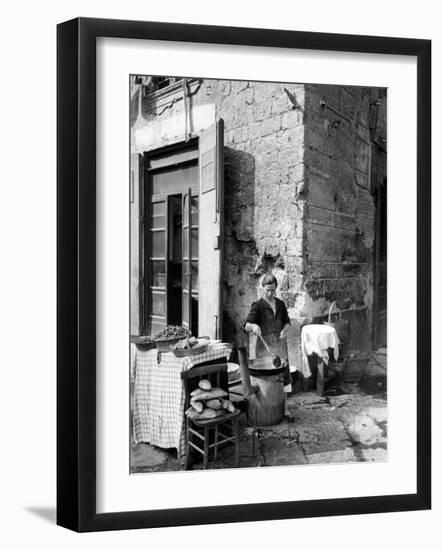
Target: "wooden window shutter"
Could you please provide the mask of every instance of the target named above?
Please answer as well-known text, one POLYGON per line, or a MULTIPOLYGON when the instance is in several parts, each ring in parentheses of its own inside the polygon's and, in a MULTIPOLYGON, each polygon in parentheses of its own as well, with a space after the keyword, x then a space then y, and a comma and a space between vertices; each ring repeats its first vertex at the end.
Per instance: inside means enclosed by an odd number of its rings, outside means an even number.
POLYGON ((142 201, 143 161, 142 155, 138 154, 132 154, 131 159, 130 182, 130 277, 131 281, 130 288, 130 314, 131 336, 138 336, 142 334, 142 324, 141 307, 143 276, 141 252, 142 241, 141 238, 142 211, 143 205, 142 201))
POLYGON ((199 296, 198 318, 199 330, 200 335, 207 335, 213 338, 222 338, 222 268, 223 248, 224 180, 223 145, 224 124, 222 118, 201 134, 199 141, 200 192, 199 197, 199 296))

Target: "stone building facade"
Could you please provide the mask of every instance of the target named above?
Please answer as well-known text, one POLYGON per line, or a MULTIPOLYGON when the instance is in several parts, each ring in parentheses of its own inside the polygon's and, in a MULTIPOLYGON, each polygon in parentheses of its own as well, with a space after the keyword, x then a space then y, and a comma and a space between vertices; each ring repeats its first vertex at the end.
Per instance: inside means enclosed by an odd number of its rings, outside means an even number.
POLYGON ((225 339, 238 344, 242 337, 241 326, 252 303, 260 294, 262 275, 271 272, 278 278, 278 294, 286 304, 292 323, 288 342, 292 364, 298 364, 300 353, 300 329, 303 324, 323 320, 334 300, 352 324, 352 348, 367 349, 385 344, 385 326, 379 321, 387 308, 383 291, 386 285, 384 207, 386 196, 386 90, 374 88, 234 81, 154 78, 134 76, 131 81, 131 168, 132 172, 131 223, 131 314, 133 335, 148 334, 146 311, 153 302, 143 298, 149 285, 145 246, 147 217, 146 186, 155 184, 148 174, 162 169, 162 158, 170 154, 170 167, 195 163, 199 177, 199 255, 194 282, 199 286, 199 334, 208 332, 207 303, 218 303, 220 320, 215 328, 225 339), (215 295, 203 291, 211 276, 214 283, 215 295), (209 197, 212 191, 216 201, 211 205, 209 197), (204 284, 203 271, 210 273, 204 284), (216 182, 210 183, 212 171, 216 182), (215 217, 209 213, 214 205, 215 217))

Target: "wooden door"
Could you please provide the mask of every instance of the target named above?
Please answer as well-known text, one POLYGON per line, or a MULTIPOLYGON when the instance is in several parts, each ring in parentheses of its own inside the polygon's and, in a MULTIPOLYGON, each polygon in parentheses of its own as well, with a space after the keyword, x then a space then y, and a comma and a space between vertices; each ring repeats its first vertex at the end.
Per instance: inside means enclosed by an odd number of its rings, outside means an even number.
POLYGON ((168 253, 168 205, 167 196, 162 195, 150 196, 148 208, 148 231, 146 260, 147 266, 146 271, 148 275, 147 280, 147 308, 148 312, 147 325, 147 334, 154 334, 167 326, 167 269, 168 265, 167 261, 168 253))
POLYGON ((147 171, 146 208, 145 226, 146 224, 145 270, 147 277, 145 300, 146 323, 145 334, 154 334, 163 329, 173 317, 173 324, 186 324, 192 332, 192 326, 197 323, 198 315, 192 308, 197 300, 197 293, 192 287, 192 280, 197 283, 197 276, 192 276, 192 267, 195 272, 195 259, 192 250, 192 239, 195 243, 194 229, 188 224, 189 210, 193 208, 194 198, 190 202, 185 196, 198 194, 198 167, 197 156, 186 155, 183 162, 182 154, 178 152, 167 156, 162 155, 159 161, 149 158, 147 171), (180 308, 174 308, 174 304, 169 302, 170 288, 174 274, 172 265, 174 253, 173 246, 173 235, 169 234, 173 216, 173 205, 182 196, 182 245, 183 265, 181 274, 183 281, 183 295, 179 297, 180 308), (184 279, 184 273, 190 274, 184 279), (181 322, 181 314, 185 323, 181 322))
POLYGON ((142 214, 143 210, 142 203, 144 175, 143 156, 138 154, 131 154, 131 161, 130 184, 130 277, 131 281, 130 288, 130 328, 132 336, 138 336, 142 334, 143 326, 142 308, 143 286, 143 266, 142 257, 143 233, 142 214))
POLYGON ((183 196, 182 207, 183 216, 182 235, 182 249, 183 253, 182 262, 183 267, 182 292, 182 324, 191 331, 194 336, 200 335, 199 324, 199 250, 198 242, 199 238, 199 196, 193 193, 190 187, 183 196))
POLYGON ((192 285, 192 278, 191 263, 192 253, 191 230, 191 190, 190 188, 183 194, 182 203, 182 213, 183 217, 182 232, 182 318, 182 323, 184 327, 191 331, 192 325, 192 309, 191 305, 192 285))
POLYGON ((200 161, 199 228, 199 325, 201 335, 207 335, 213 338, 222 338, 222 273, 223 239, 224 191, 223 142, 223 120, 221 119, 202 133, 199 142, 200 161))

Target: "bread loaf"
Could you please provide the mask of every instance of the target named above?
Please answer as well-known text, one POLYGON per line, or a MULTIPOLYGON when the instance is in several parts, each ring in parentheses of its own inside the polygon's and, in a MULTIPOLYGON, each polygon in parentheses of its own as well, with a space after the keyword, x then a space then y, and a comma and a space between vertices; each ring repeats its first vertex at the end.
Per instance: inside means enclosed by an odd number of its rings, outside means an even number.
POLYGON ((190 400, 190 404, 197 412, 201 413, 203 410, 203 402, 201 401, 196 401, 193 399, 190 400))
POLYGON ((234 406, 230 401, 226 399, 222 399, 222 405, 223 409, 227 410, 228 412, 232 413, 235 411, 235 407, 234 406))
POLYGON ((220 399, 210 399, 204 402, 205 406, 211 409, 218 410, 222 408, 222 403, 220 399))
POLYGON ((208 408, 204 408, 202 412, 198 413, 194 408, 190 407, 185 414, 190 418, 196 420, 209 420, 215 418, 224 414, 227 412, 223 409, 216 410, 208 408))
POLYGON ((229 394, 223 390, 219 388, 214 388, 210 391, 204 391, 193 396, 192 399, 196 401, 205 401, 211 399, 223 398, 227 396, 229 394))
POLYGON ((210 391, 212 388, 212 386, 209 380, 207 379, 201 379, 198 385, 201 390, 206 391, 210 391))

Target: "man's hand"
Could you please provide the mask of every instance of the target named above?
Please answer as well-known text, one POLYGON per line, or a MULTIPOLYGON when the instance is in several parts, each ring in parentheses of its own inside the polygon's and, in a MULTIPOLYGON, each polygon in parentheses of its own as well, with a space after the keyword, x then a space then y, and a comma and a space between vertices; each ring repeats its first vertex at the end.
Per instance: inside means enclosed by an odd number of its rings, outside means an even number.
POLYGON ((253 324, 252 327, 252 333, 256 335, 261 335, 261 330, 259 325, 255 324, 253 324))
POLYGON ((285 339, 287 335, 287 328, 283 328, 283 329, 280 334, 279 337, 279 339, 285 339))

